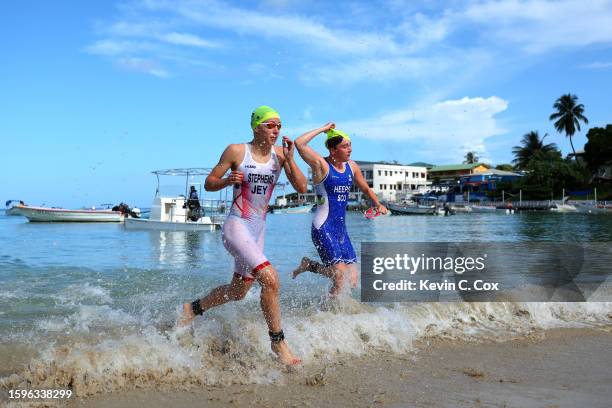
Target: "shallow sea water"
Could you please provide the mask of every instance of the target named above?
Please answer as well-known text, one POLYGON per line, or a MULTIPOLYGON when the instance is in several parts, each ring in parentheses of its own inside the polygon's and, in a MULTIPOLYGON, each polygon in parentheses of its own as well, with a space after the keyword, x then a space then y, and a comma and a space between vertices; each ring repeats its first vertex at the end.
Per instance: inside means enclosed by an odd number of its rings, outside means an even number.
MULTIPOLYGON (((242 302, 227 304, 208 313, 206 318, 198 318, 192 329, 180 333, 171 328, 183 304, 230 280, 233 261, 222 245, 221 232, 185 232, 129 231, 117 224, 32 224, 23 218, 0 215, 0 376, 5 389, 29 382, 33 387, 70 386, 80 395, 139 386, 183 387, 192 384, 268 383, 282 381, 282 371, 271 361, 266 327, 259 306, 259 289, 256 285, 242 302)), ((383 349, 398 353, 411 352, 415 340, 431 336, 467 341, 480 338, 508 339, 541 328, 610 324, 612 313, 612 303, 408 303, 383 305, 360 303, 358 290, 332 303, 327 297, 328 280, 306 272, 293 281, 289 275, 303 255, 318 258, 310 239, 310 214, 300 215, 268 215, 265 252, 282 279, 281 298, 284 328, 292 348, 310 365, 345 353, 364 354, 383 349)), ((368 220, 358 213, 348 213, 347 226, 357 254, 363 241, 390 242, 612 242, 612 215, 526 213, 518 214, 462 214, 449 217, 420 216, 406 217, 391 216, 368 220)))

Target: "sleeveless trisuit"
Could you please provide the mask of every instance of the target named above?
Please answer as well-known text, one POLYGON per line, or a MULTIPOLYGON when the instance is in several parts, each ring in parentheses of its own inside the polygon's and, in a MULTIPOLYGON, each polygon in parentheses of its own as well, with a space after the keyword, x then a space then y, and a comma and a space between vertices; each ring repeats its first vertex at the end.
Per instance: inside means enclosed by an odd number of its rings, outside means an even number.
POLYGON ((225 247, 235 259, 235 266, 234 273, 248 280, 254 279, 257 272, 270 264, 263 252, 264 244, 265 222, 269 201, 281 170, 278 158, 272 146, 270 161, 263 163, 256 162, 251 155, 251 144, 245 144, 245 153, 244 158, 237 170, 242 172, 244 177, 241 185, 234 185, 233 192, 233 202, 228 216, 223 227, 223 242, 225 247))
POLYGON ((314 216, 311 231, 311 237, 323 264, 330 265, 341 263, 350 264, 356 262, 356 256, 348 235, 346 229, 345 223, 346 207, 350 189, 353 183, 353 174, 349 163, 344 163, 345 172, 338 172, 328 160, 329 171, 324 180, 315 186, 316 195, 322 196, 323 202, 318 205, 314 216))

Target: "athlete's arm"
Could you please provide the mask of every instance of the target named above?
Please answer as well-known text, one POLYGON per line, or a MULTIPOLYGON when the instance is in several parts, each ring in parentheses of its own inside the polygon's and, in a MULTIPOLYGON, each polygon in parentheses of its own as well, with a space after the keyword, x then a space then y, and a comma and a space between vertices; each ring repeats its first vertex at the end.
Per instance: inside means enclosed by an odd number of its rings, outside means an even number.
POLYGON ((286 136, 283 136, 282 156, 283 162, 283 167, 289 181, 295 190, 299 193, 307 193, 307 180, 300 168, 297 165, 294 159, 294 142, 286 136))
POLYGON ((232 184, 238 184, 242 183, 242 173, 238 171, 232 171, 228 177, 224 178, 225 173, 232 167, 237 167, 238 159, 241 155, 241 151, 242 145, 234 144, 230 144, 222 154, 218 163, 207 177, 205 181, 205 187, 206 191, 218 191, 232 184))
POLYGON ((319 134, 328 130, 336 126, 332 123, 329 123, 324 126, 305 133, 295 140, 295 146, 303 160, 313 169, 313 181, 317 178, 321 177, 325 174, 327 169, 325 159, 310 147, 308 145, 309 142, 319 134))
POLYGON ((386 207, 381 204, 373 190, 369 187, 366 181, 363 176, 359 167, 355 162, 351 160, 349 164, 353 173, 354 182, 359 188, 373 203, 379 213, 386 214, 387 210, 386 207))

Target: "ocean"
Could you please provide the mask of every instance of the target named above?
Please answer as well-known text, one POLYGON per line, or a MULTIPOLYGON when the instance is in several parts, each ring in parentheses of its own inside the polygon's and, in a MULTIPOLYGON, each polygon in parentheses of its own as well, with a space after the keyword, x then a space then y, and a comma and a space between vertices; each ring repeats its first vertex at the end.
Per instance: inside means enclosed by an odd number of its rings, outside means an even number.
MULTIPOLYGON (((206 294, 211 288, 230 281, 234 262, 222 245, 221 232, 183 232, 131 231, 118 224, 36 224, 0 213, 0 385, 4 388, 72 388, 78 396, 119 391, 139 387, 174 390, 205 384, 213 385, 282 383, 285 371, 271 358, 267 330, 259 305, 259 287, 255 285, 243 301, 225 304, 196 319, 192 329, 177 332, 173 327, 183 303, 206 294)), ((331 363, 345 355, 368 355, 382 351, 400 354, 411 353, 416 342, 438 337, 458 342, 480 340, 508 340, 537 331, 561 327, 588 327, 608 325, 612 322, 612 302, 554 303, 465 303, 461 302, 368 304, 360 302, 358 289, 332 302, 328 298, 329 280, 307 272, 292 280, 291 273, 303 255, 318 259, 310 238, 311 214, 283 215, 268 215, 265 252, 281 277, 281 305, 284 329, 291 349, 308 364, 331 363)), ((448 217, 426 216, 390 216, 369 220, 358 213, 348 213, 346 225, 358 255, 362 242, 601 242, 612 242, 612 219, 609 215, 533 213, 507 214, 460 214, 448 217)))

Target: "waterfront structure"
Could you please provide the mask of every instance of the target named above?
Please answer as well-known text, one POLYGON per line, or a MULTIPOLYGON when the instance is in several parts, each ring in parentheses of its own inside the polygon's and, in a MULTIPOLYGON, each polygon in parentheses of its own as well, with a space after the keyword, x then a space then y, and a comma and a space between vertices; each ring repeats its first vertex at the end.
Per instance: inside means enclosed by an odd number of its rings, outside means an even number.
MULTIPOLYGON (((360 168, 365 179, 368 184, 381 200, 390 201, 396 201, 416 193, 425 193, 430 189, 431 183, 427 178, 428 169, 425 163, 422 165, 403 165, 396 162, 389 162, 381 161, 377 162, 363 161, 356 161, 360 168)), ((358 202, 362 202, 361 194, 356 186, 352 186, 350 197, 355 199, 358 202)))
POLYGON ((429 179, 435 185, 445 186, 448 187, 455 186, 461 177, 486 172, 491 168, 487 164, 481 163, 472 163, 470 164, 456 164, 436 166, 433 167, 428 171, 429 179))
MULTIPOLYGON (((413 194, 427 192, 431 187, 431 182, 427 178, 428 166, 433 166, 426 163, 417 163, 406 165, 400 164, 396 162, 388 162, 382 161, 376 162, 356 160, 368 185, 375 193, 381 201, 396 201, 413 194)), ((316 202, 316 196, 312 191, 312 172, 308 168, 308 193, 302 194, 291 193, 286 196, 290 201, 296 199, 301 202, 316 202)), ((349 201, 355 204, 364 204, 364 199, 361 192, 357 186, 353 185, 349 193, 349 201)))
POLYGON ((461 176, 459 180, 459 194, 466 196, 469 193, 471 200, 476 199, 484 199, 487 193, 493 191, 497 190, 497 185, 501 183, 512 183, 517 181, 523 175, 519 173, 494 169, 487 169, 489 170, 468 175, 461 176))

